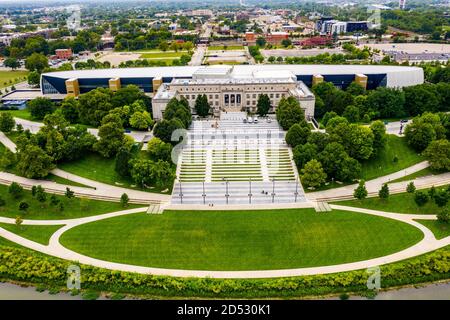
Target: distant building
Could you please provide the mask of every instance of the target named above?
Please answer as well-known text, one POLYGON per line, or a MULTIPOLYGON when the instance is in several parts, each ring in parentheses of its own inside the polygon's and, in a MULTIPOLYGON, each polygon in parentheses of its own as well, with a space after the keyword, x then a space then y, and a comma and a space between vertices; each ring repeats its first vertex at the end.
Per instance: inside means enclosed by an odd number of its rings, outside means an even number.
POLYGON ((402 10, 404 10, 406 6, 406 0, 399 0, 399 8, 402 10))
POLYGON ((286 40, 289 38, 289 34, 285 32, 271 32, 273 33, 266 34, 265 38, 268 43, 273 45, 277 45, 282 43, 281 42, 284 40, 286 40))
POLYGON ((298 44, 302 46, 322 46, 327 45, 332 43, 332 38, 328 36, 315 36, 317 37, 313 37, 305 39, 299 41, 298 44))
POLYGON ((66 49, 56 49, 55 52, 56 58, 62 60, 66 60, 70 59, 73 56, 72 49, 70 48, 66 49))

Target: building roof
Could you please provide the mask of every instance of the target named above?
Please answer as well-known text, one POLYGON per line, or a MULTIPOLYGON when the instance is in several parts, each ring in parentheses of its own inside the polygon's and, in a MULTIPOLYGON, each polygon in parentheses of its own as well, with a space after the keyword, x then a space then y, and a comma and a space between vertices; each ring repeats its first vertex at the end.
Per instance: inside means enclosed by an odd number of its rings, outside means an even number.
MULTIPOLYGON (((290 65, 269 64, 267 65, 237 65, 233 67, 232 75, 236 77, 252 74, 256 74, 261 71, 267 72, 266 76, 270 77, 270 75, 275 76, 282 70, 290 71, 296 75, 309 75, 322 74, 326 75, 361 74, 405 73, 416 72, 423 74, 422 68, 416 67, 369 65, 290 65)), ((76 78, 90 79, 101 78, 145 78, 166 77, 189 78, 200 69, 205 70, 213 67, 197 66, 172 66, 168 67, 130 68, 98 69, 92 70, 79 70, 51 72, 43 74, 43 76, 53 77, 65 79, 76 78)))

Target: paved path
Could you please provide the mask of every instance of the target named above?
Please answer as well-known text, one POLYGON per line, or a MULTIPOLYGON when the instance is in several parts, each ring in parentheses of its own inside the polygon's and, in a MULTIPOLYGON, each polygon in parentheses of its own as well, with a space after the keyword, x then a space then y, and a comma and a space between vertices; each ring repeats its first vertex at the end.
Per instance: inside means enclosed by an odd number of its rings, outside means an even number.
MULTIPOLYGON (((14 119, 16 123, 17 124, 21 124, 25 130, 28 129, 32 133, 37 133, 44 124, 41 122, 32 121, 20 118, 15 117, 14 119)), ((152 133, 148 131, 135 131, 133 130, 124 134, 131 136, 136 142, 142 142, 150 137, 152 137, 152 133)), ((93 135, 98 138, 98 129, 96 128, 88 128, 87 131, 93 135)))
MULTIPOLYGON (((61 228, 51 236, 49 244, 46 246, 24 238, 0 227, 0 236, 31 249, 60 258, 107 269, 146 274, 186 277, 234 278, 261 278, 284 277, 323 274, 358 270, 382 265, 414 257, 450 245, 450 236, 443 239, 437 240, 429 229, 414 220, 418 218, 427 219, 436 219, 436 216, 424 215, 415 215, 391 213, 379 211, 335 205, 330 205, 334 209, 345 210, 394 219, 411 225, 421 230, 424 235, 423 239, 414 245, 401 251, 382 257, 361 261, 336 265, 305 268, 273 270, 235 271, 182 270, 145 267, 111 262, 93 258, 77 253, 62 246, 59 241, 62 234, 72 228, 82 224, 133 213, 141 212, 143 208, 132 209, 90 217, 67 220, 35 221, 25 220, 23 224, 66 224, 61 228)), ((2 222, 12 223, 14 219, 2 218, 2 222)))
MULTIPOLYGON (((369 194, 378 194, 379 190, 384 183, 389 183, 390 193, 405 192, 407 184, 412 180, 394 183, 390 183, 389 182, 406 176, 419 171, 428 167, 429 165, 428 161, 424 161, 389 175, 366 181, 366 187, 369 194)), ((353 197, 354 190, 357 186, 357 184, 353 184, 337 188, 321 191, 306 193, 307 198, 312 201, 316 200, 327 201, 335 200, 343 198, 353 197)), ((434 185, 437 186, 450 184, 450 172, 441 174, 426 176, 419 179, 415 179, 414 182, 417 189, 421 189, 430 187, 434 185)))

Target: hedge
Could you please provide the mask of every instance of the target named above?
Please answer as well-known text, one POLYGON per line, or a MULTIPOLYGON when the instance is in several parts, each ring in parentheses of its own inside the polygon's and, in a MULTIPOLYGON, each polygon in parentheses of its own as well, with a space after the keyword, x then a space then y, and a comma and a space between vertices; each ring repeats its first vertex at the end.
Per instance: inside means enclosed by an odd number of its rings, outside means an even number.
MULTIPOLYGON (((366 283, 368 275, 365 270, 354 271, 336 274, 282 278, 260 279, 222 279, 200 278, 180 278, 164 276, 156 276, 108 270, 81 264, 81 285, 82 289, 144 296, 149 297, 201 297, 232 298, 282 298, 312 296, 350 292, 367 292, 366 283)), ((48 256, 23 248, 0 246, 0 280, 5 281, 12 281, 65 290, 67 268, 72 262, 48 256)), ((381 284, 383 288, 441 280, 450 278, 450 246, 441 249, 425 255, 389 265, 381 266, 381 284)))

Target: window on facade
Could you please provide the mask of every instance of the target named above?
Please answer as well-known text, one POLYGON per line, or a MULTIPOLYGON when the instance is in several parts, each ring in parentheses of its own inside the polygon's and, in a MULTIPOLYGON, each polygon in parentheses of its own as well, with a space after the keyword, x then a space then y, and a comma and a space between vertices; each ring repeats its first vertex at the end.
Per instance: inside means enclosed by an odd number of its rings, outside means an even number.
POLYGON ((272 92, 270 95, 270 98, 273 98, 274 96, 274 94, 272 92))
POLYGON ((252 96, 254 100, 256 98, 256 94, 254 94, 252 96))
POLYGON ((278 92, 275 96, 277 97, 275 98, 280 98, 278 97, 280 96, 278 92))
POLYGON ((229 96, 230 95, 226 94, 224 96, 224 103, 227 104, 229 103, 229 96))
POLYGON ((236 97, 236 103, 239 104, 241 103, 241 94, 237 94, 236 97))
POLYGON ((215 97, 215 99, 219 99, 219 95, 216 94, 215 97))
POLYGON ((194 99, 195 99, 195 95, 192 95, 191 98, 194 99))
POLYGON ((235 102, 235 95, 233 94, 231 95, 230 96, 230 101, 233 105, 235 102))

